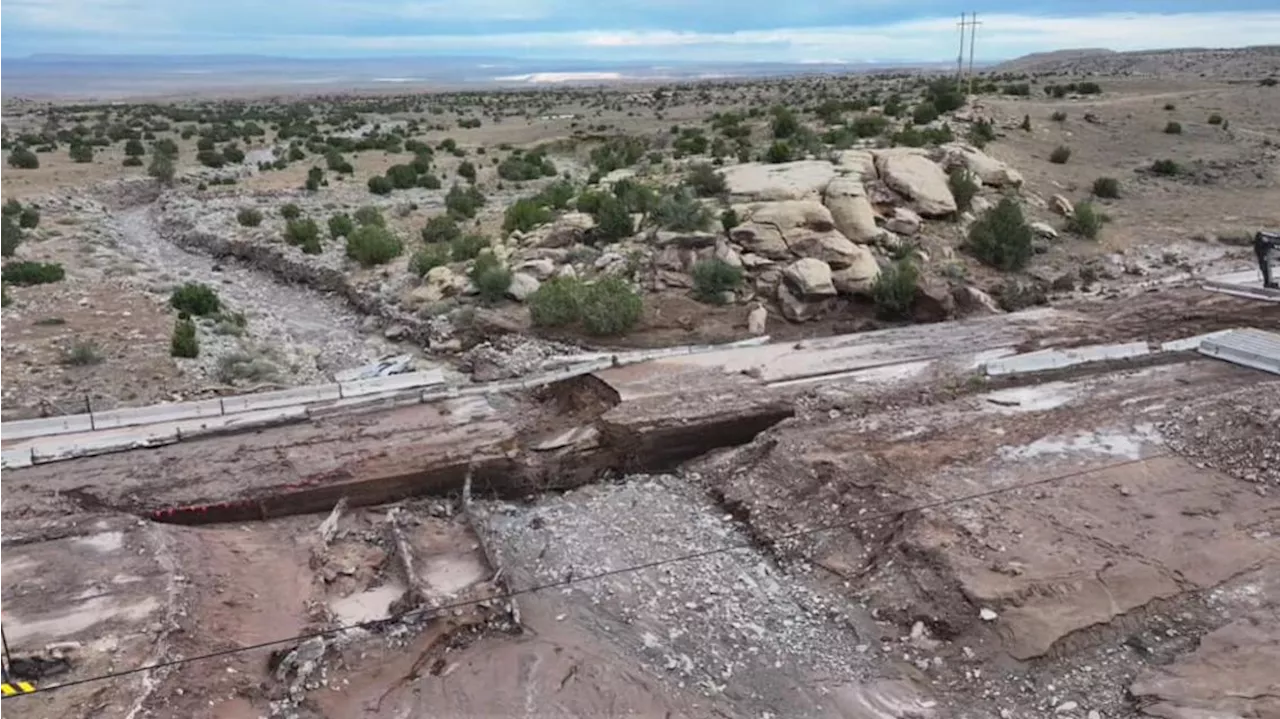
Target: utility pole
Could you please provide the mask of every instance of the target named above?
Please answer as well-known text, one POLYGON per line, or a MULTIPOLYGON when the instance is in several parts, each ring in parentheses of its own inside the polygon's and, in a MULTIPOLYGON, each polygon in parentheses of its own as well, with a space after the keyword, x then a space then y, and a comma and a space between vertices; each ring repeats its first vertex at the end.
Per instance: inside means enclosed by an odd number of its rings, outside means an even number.
POLYGON ((963 90, 964 51, 965 47, 965 29, 966 25, 965 14, 962 11, 959 24, 960 32, 960 48, 957 63, 957 91, 963 90))
POLYGON ((977 19, 977 12, 972 13, 970 35, 969 58, 968 72, 969 74, 969 94, 973 95, 974 75, 973 71, 974 57, 974 50, 977 26, 981 24, 977 19))

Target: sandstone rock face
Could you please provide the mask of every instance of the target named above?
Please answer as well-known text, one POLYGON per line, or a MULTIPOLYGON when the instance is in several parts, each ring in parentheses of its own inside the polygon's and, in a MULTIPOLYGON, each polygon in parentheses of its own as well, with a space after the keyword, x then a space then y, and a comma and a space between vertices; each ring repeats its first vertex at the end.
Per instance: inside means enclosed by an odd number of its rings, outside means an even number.
POLYGON ((835 227, 831 214, 821 203, 814 201, 783 201, 779 202, 758 203, 742 209, 747 221, 730 232, 731 238, 747 252, 775 260, 787 260, 794 257, 790 244, 793 237, 798 237, 806 231, 829 232, 835 227))
POLYGON ((923 281, 917 287, 916 297, 912 309, 913 319, 918 322, 940 322, 952 318, 955 313, 955 301, 950 291, 943 283, 923 281))
POLYGON ((1057 239, 1059 235, 1058 231, 1046 222, 1040 221, 1028 223, 1034 233, 1038 236, 1045 239, 1057 239))
POLYGON ((836 153, 835 162, 838 171, 855 180, 860 182, 865 179, 870 179, 876 177, 876 171, 873 154, 867 150, 843 150, 836 153))
POLYGON ((723 236, 717 239, 713 252, 713 257, 733 267, 740 268, 744 266, 743 260, 737 251, 723 236))
POLYGON ((876 241, 882 232, 875 223, 875 213, 861 180, 852 176, 836 177, 827 187, 824 202, 837 230, 851 240, 863 243, 871 243, 876 241))
POLYGON ((875 152, 875 163, 879 177, 893 190, 909 198, 914 209, 923 217, 938 217, 954 213, 958 207, 948 185, 946 173, 922 151, 912 148, 894 148, 875 152))
POLYGON ((746 163, 724 168, 723 173, 730 196, 738 200, 755 201, 774 201, 808 199, 815 199, 821 196, 827 185, 836 176, 836 167, 829 162, 807 160, 778 164, 746 163))
POLYGON ((515 271, 527 273, 539 280, 546 280, 554 274, 557 266, 554 260, 547 258, 538 258, 528 260, 518 266, 515 271))
POLYGON ((952 293, 958 312, 964 316, 999 314, 1003 313, 998 304, 991 296, 977 287, 966 286, 957 288, 952 293))
POLYGON ((769 260, 783 260, 790 257, 790 251, 779 229, 773 225, 764 225, 753 223, 749 223, 733 228, 730 232, 731 239, 740 246, 749 256, 765 258, 769 260))
POLYGON ((465 289, 468 283, 467 278, 456 273, 447 266, 439 266, 428 271, 424 278, 424 286, 432 288, 445 297, 454 295, 465 289))
POLYGON ((1055 195, 1050 198, 1049 204, 1050 208, 1056 213, 1069 218, 1074 216, 1074 208, 1070 200, 1061 195, 1055 195))
POLYGON ((1023 183, 1023 178, 1020 173, 1003 162, 991 157, 973 146, 963 143, 950 143, 939 148, 938 155, 939 162, 948 170, 959 167, 967 170, 975 176, 982 184, 994 187, 1020 187, 1023 183))
POLYGON ((800 297, 789 287, 787 282, 781 282, 777 284, 776 295, 779 306, 785 318, 794 322, 803 322, 818 317, 830 307, 833 298, 823 297, 807 300, 800 297))

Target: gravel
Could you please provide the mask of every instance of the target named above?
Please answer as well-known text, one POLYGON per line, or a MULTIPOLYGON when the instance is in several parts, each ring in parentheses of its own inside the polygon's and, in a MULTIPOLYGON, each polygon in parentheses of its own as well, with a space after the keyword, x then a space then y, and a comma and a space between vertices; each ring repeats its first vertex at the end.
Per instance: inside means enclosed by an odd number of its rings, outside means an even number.
POLYGON ((558 496, 543 497, 533 505, 484 503, 485 521, 498 540, 503 566, 525 575, 512 583, 516 586, 550 583, 630 567, 716 547, 741 546, 745 548, 584 582, 561 591, 569 607, 562 616, 608 635, 651 672, 683 688, 787 716, 812 712, 830 689, 858 679, 872 660, 845 613, 849 601, 824 595, 783 574, 755 548, 746 547, 747 539, 737 524, 687 480, 671 476, 640 476, 614 484, 593 485, 558 496))
POLYGON ((1263 492, 1266 485, 1280 486, 1280 382, 1268 381, 1228 394, 1177 408, 1169 419, 1159 425, 1161 432, 1172 449, 1203 465, 1208 466, 1240 479, 1258 484, 1263 492))

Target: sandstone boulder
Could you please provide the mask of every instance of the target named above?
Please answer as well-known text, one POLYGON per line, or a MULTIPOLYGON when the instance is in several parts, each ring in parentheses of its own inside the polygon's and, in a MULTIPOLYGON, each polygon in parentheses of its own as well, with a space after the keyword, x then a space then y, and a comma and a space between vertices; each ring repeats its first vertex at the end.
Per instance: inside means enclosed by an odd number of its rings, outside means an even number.
POLYGON ((948 185, 947 177, 943 170, 922 151, 915 148, 894 148, 875 152, 875 162, 878 175, 893 190, 909 198, 915 210, 924 217, 938 217, 952 214, 956 211, 957 205, 948 185))
POLYGON ((764 224, 747 223, 734 228, 730 232, 731 239, 749 254, 745 256, 765 258, 769 260, 782 260, 790 257, 790 251, 782 233, 777 226, 764 224))
POLYGON ((594 218, 589 214, 578 212, 570 212, 564 214, 548 227, 540 228, 530 235, 534 238, 532 245, 539 247, 549 247, 553 248, 566 247, 583 242, 586 238, 588 232, 594 228, 596 224, 594 218))
POLYGON ((956 307, 955 300, 945 284, 934 281, 921 281, 917 287, 916 295, 912 308, 912 318, 918 322, 939 322, 947 320, 954 316, 956 307))
POLYGON ((1038 236, 1045 239, 1057 239, 1059 235, 1058 231, 1046 222, 1040 221, 1028 223, 1034 233, 1038 236))
POLYGON ((437 266, 428 271, 423 280, 423 285, 434 289, 443 297, 456 295, 467 287, 468 281, 465 276, 457 274, 447 266, 437 266))
POLYGON ((1053 195, 1050 199, 1049 204, 1050 208, 1056 213, 1069 218, 1074 216, 1074 208, 1070 200, 1061 195, 1053 195))
POLYGON ((747 324, 748 332, 754 336, 760 336, 765 334, 767 322, 767 311, 763 305, 757 303, 749 312, 747 318, 747 324))
POLYGON ((831 268, 823 261, 813 258, 801 258, 787 266, 783 272, 784 284, 789 284, 798 298, 805 299, 811 299, 829 297, 836 295, 836 290, 833 284, 831 268))
POLYGON ((829 162, 806 160, 779 164, 747 163, 727 167, 722 170, 729 193, 734 199, 752 201, 774 201, 818 198, 836 173, 836 167, 829 162))
POLYGON ((922 224, 922 218, 916 213, 906 208, 898 207, 886 221, 885 228, 898 235, 913 236, 920 231, 922 224))
POLYGON ((869 243, 876 241, 881 232, 875 221, 875 213, 861 180, 854 176, 836 177, 827 187, 824 197, 825 206, 831 215, 835 228, 848 238, 856 242, 869 243))
POLYGON ((794 322, 803 322, 817 317, 830 308, 834 298, 825 297, 808 300, 802 298, 789 288, 787 282, 778 282, 776 289, 776 295, 779 307, 784 317, 794 322))
POLYGON ((965 143, 949 143, 939 148, 937 156, 939 161, 946 169, 963 168, 973 174, 982 184, 994 187, 1020 187, 1023 183, 1023 178, 1020 173, 1003 162, 991 157, 982 151, 965 143))
POLYGON ((827 231, 835 227, 831 212, 821 202, 814 200, 793 200, 752 204, 747 209, 747 218, 751 223, 776 225, 783 233, 792 228, 803 227, 819 231, 827 231))
POLYGON ((874 254, 864 246, 858 246, 859 252, 856 258, 847 266, 832 272, 832 281, 839 294, 853 296, 868 296, 880 274, 880 267, 874 254))
POLYGON ((952 294, 958 312, 964 316, 977 315, 1003 314, 1003 312, 996 301, 988 294, 977 287, 969 286, 955 288, 952 294))
POLYGON ((818 259, 835 269, 847 267, 857 261, 865 249, 849 240, 842 234, 834 230, 820 232, 804 229, 799 229, 791 233, 786 239, 790 249, 797 257, 818 259))
POLYGON ((537 258, 528 260, 516 267, 516 271, 526 273, 534 277, 539 280, 546 280, 554 274, 557 266, 554 260, 547 258, 537 258))
POLYGON ((528 297, 538 290, 540 284, 539 280, 529 274, 522 272, 515 272, 506 293, 509 297, 517 301, 521 302, 525 301, 528 297))
POLYGON ((737 251, 723 236, 717 239, 713 252, 713 257, 733 267, 742 268, 744 264, 742 258, 737 251))
POLYGON ((865 179, 875 178, 876 172, 873 154, 867 150, 842 150, 835 153, 835 163, 837 171, 852 179, 860 182, 865 179))

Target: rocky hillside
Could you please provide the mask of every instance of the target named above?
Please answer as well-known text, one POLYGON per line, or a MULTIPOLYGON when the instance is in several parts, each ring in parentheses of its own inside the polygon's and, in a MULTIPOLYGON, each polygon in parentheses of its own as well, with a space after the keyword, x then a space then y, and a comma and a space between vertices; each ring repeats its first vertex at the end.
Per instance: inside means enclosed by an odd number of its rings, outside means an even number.
POLYGON ((991 71, 1050 75, 1157 76, 1161 77, 1188 76, 1211 78, 1263 78, 1280 74, 1280 46, 1271 45, 1231 49, 1208 49, 1198 48, 1121 52, 1106 50, 1072 50, 1027 55, 995 66, 991 71))

